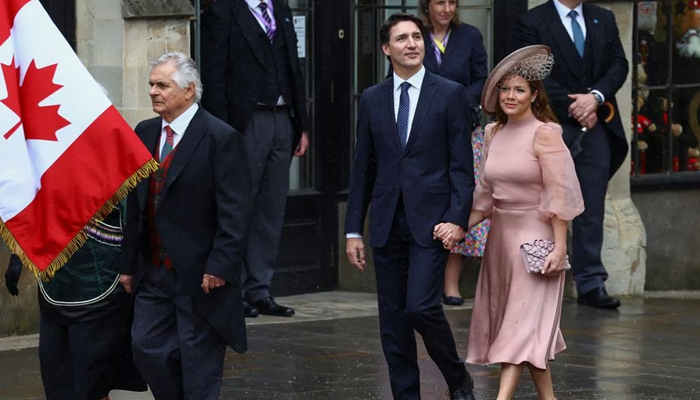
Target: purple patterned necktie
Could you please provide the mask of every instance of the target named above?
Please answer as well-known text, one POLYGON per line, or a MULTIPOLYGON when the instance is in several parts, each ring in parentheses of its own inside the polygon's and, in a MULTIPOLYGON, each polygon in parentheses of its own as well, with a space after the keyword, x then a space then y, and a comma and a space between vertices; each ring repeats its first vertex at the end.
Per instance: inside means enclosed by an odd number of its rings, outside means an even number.
POLYGON ((266 29, 266 33, 271 43, 274 37, 275 31, 273 27, 272 20, 268 11, 268 4, 262 0, 259 6, 261 11, 261 15, 262 15, 266 29))

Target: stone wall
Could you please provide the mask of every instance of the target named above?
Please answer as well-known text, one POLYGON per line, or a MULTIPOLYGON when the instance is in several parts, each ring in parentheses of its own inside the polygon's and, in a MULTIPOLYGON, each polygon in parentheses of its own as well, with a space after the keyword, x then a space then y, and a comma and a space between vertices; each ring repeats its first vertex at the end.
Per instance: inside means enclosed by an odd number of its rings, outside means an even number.
POLYGON ((127 1, 123 9, 121 0, 76 0, 77 26, 76 33, 77 51, 80 58, 98 82, 108 90, 112 101, 129 123, 134 126, 140 121, 154 116, 148 95, 148 62, 168 51, 179 51, 190 54, 190 17, 194 12, 189 2, 185 2, 190 9, 189 14, 183 11, 184 6, 177 8, 172 6, 182 1, 159 2, 160 7, 137 7, 145 1, 127 1), (161 11, 158 17, 153 16, 157 10, 161 11))

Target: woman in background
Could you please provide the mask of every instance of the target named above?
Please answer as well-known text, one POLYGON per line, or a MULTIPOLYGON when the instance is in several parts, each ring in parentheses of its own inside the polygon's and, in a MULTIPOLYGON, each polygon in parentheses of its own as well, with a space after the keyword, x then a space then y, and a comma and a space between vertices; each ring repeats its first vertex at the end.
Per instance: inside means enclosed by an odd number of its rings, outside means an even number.
MULTIPOLYGON (((459 0, 420 0, 419 15, 430 32, 425 38, 425 53, 424 65, 427 70, 448 79, 462 84, 465 88, 470 108, 464 111, 471 113, 472 129, 472 143, 475 166, 474 170, 476 175, 481 156, 481 148, 483 144, 483 130, 480 125, 478 111, 481 93, 488 74, 486 52, 481 34, 477 28, 459 21, 459 0)), ((464 301, 459 291, 459 280, 464 256, 475 257, 483 257, 483 250, 488 230, 489 220, 466 232, 464 241, 453 248, 447 262, 445 274, 443 302, 448 305, 462 305, 464 301)))

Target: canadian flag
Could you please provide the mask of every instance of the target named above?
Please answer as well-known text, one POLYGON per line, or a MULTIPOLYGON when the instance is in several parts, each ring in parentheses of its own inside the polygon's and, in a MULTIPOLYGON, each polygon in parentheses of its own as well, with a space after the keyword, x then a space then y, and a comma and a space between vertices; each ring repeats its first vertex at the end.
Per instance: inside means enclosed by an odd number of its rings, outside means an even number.
POLYGON ((0 4, 0 234, 10 247, 34 273, 44 279, 51 277, 86 240, 81 230, 91 218, 103 218, 138 182, 156 169, 157 165, 136 135, 111 103, 58 30, 38 0, 3 0, 0 4))

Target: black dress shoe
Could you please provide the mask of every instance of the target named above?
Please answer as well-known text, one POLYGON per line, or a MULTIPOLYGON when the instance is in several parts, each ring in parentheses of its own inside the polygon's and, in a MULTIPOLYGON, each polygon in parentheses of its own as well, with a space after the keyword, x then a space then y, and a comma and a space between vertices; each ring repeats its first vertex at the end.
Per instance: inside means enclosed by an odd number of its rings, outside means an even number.
POLYGON ((614 309, 618 308, 621 304, 619 299, 609 296, 604 286, 598 288, 579 296, 577 300, 578 304, 586 305, 597 308, 610 309, 614 309))
POLYGON ((251 304, 262 314, 274 316, 282 316, 289 317, 295 314, 294 309, 284 306, 277 304, 272 297, 266 297, 251 304))
POLYGON ((252 306, 246 302, 244 300, 243 304, 244 308, 244 313, 246 318, 254 318, 258 317, 260 313, 258 309, 257 308, 252 306))
POLYGON ((450 400, 475 400, 473 392, 474 383, 472 377, 467 377, 467 379, 463 385, 460 388, 452 390, 451 388, 449 391, 449 396, 450 400))
POLYGON ((447 305, 456 306, 460 306, 464 304, 464 300, 462 297, 450 296, 443 296, 443 303, 447 305))

